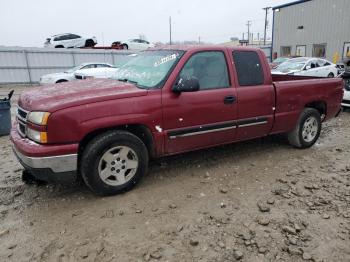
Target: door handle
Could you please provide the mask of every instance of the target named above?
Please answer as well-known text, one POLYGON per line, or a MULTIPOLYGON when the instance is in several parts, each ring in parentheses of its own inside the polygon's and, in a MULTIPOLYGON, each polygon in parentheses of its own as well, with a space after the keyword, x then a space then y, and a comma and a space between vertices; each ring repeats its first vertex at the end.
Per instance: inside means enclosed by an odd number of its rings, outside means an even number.
POLYGON ((232 95, 228 95, 230 96, 226 96, 224 99, 224 104, 232 104, 236 101, 236 97, 232 95))

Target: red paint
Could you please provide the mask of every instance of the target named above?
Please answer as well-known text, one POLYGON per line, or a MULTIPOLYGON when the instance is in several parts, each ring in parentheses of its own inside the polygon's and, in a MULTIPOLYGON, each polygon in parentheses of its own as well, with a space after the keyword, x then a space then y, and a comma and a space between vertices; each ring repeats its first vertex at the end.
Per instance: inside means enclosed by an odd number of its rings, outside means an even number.
POLYGON ((19 106, 28 111, 46 111, 51 113, 48 122, 48 145, 38 145, 20 137, 14 128, 10 136, 18 150, 27 156, 48 156, 77 153, 79 143, 89 134, 98 130, 128 125, 141 125, 146 127, 152 132, 156 156, 169 155, 201 148, 264 136, 274 133, 284 133, 293 129, 302 110, 309 103, 323 101, 327 106, 327 119, 334 117, 339 110, 343 94, 343 83, 341 79, 322 79, 288 76, 271 76, 269 65, 262 50, 250 48, 231 48, 216 46, 200 46, 194 47, 172 46, 161 49, 169 49, 184 50, 185 53, 176 66, 161 89, 147 90, 139 89, 133 85, 111 80, 89 80, 66 83, 37 88, 22 94, 19 100, 19 106), (182 68, 191 55, 198 51, 223 51, 226 57, 228 69, 230 76, 230 88, 206 90, 196 92, 176 94, 171 91, 177 77, 182 68), (247 50, 257 52, 262 62, 265 79, 264 85, 245 87, 239 86, 232 56, 233 50, 247 50), (206 125, 258 118, 262 117, 267 120, 266 124, 233 129, 172 139, 169 136, 169 132, 180 130, 184 128, 198 128, 206 125), (224 97, 232 95, 237 98, 237 102, 228 106, 223 103, 224 97))

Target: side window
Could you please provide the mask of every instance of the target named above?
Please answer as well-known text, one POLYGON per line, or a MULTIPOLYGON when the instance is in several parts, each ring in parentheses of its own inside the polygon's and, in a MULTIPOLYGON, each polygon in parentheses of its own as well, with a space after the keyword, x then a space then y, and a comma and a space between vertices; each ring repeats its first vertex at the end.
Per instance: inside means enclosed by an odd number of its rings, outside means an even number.
POLYGON ((96 67, 98 68, 102 68, 111 67, 109 65, 105 64, 97 64, 96 67))
POLYGON ((309 65, 311 69, 313 69, 317 67, 316 61, 315 60, 311 60, 307 65, 308 67, 309 65))
POLYGON ((69 38, 70 40, 69 35, 62 35, 60 39, 61 40, 69 40, 69 38))
POLYGON ((227 66, 225 57, 223 53, 219 51, 209 51, 207 52, 202 52, 194 54, 186 63, 182 70, 180 74, 180 78, 189 78, 194 77, 198 79, 200 86, 200 90, 216 89, 221 88, 225 88, 229 87, 229 80, 227 66))
POLYGON ((66 40, 65 37, 65 35, 60 36, 56 37, 55 36, 54 41, 59 41, 66 40))
POLYGON ((323 64, 322 66, 329 66, 332 64, 330 62, 326 60, 322 60, 323 64))
POLYGON ((95 65, 94 64, 90 64, 85 66, 81 69, 86 69, 95 68, 95 65))
POLYGON ((82 37, 79 36, 74 34, 70 34, 70 39, 77 39, 82 37))
POLYGON ((262 85, 264 82, 264 76, 261 62, 259 57, 257 53, 253 51, 233 51, 233 57, 238 77, 238 81, 240 86, 249 86, 262 85))

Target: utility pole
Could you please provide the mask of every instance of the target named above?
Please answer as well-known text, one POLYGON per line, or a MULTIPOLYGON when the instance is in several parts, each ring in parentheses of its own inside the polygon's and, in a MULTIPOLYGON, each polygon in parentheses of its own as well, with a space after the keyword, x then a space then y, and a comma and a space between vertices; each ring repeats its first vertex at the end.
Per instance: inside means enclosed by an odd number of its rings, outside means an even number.
POLYGON ((267 18, 269 9, 271 9, 271 7, 266 7, 262 9, 265 10, 265 20, 264 35, 264 45, 266 45, 266 35, 268 22, 267 18))
POLYGON ((248 46, 250 42, 250 26, 252 25, 252 21, 247 21, 247 24, 246 24, 248 28, 248 46))
POLYGON ((170 45, 172 45, 172 26, 171 15, 169 18, 169 32, 170 36, 169 34, 170 38, 170 42, 169 40, 170 45))
POLYGON ((201 37, 199 35, 198 39, 198 43, 200 46, 201 42, 201 37))

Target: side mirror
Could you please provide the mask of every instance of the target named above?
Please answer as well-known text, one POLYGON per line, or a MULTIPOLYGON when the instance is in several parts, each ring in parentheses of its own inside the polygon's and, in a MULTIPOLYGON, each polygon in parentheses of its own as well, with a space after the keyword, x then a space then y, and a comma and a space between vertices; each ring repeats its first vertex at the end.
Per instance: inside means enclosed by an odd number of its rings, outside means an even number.
POLYGON ((309 65, 305 67, 305 70, 307 70, 311 69, 311 66, 309 65))
POLYGON ((199 90, 200 88, 199 80, 195 77, 190 77, 188 78, 180 78, 177 84, 176 84, 172 87, 172 91, 176 93, 187 92, 194 92, 199 90))

